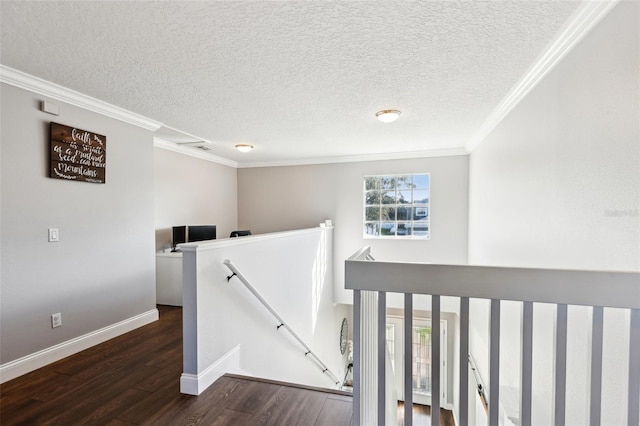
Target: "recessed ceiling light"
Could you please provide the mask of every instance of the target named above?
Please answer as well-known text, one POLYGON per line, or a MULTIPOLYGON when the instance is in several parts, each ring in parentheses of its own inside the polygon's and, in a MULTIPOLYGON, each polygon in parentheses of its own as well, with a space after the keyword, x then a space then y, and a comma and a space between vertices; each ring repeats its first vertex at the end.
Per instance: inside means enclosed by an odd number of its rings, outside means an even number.
POLYGON ((254 147, 252 145, 246 144, 239 144, 235 145, 236 150, 237 149, 241 152, 247 152, 251 151, 254 147))
POLYGON ((383 110, 377 112, 375 116, 379 119, 378 120, 384 123, 390 123, 394 121, 400 116, 401 112, 398 110, 383 110))

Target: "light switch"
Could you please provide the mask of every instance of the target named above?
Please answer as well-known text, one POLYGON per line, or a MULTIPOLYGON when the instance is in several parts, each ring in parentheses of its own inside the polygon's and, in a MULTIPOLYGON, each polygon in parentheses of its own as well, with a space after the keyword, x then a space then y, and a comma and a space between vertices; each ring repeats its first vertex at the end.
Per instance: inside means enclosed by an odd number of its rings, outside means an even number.
POLYGON ((48 233, 48 241, 51 242, 59 242, 59 232, 58 228, 49 228, 48 233))

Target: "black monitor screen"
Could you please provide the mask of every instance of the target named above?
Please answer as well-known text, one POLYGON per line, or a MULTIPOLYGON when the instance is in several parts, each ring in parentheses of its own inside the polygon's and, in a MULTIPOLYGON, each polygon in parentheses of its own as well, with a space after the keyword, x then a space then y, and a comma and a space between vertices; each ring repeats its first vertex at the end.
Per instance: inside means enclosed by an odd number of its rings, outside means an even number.
POLYGON ((188 242, 192 242, 210 240, 216 239, 216 225, 193 225, 195 226, 189 226, 188 242))
POLYGON ((172 244, 174 248, 175 248, 177 244, 185 243, 186 241, 186 231, 187 227, 185 226, 175 226, 172 230, 172 244))

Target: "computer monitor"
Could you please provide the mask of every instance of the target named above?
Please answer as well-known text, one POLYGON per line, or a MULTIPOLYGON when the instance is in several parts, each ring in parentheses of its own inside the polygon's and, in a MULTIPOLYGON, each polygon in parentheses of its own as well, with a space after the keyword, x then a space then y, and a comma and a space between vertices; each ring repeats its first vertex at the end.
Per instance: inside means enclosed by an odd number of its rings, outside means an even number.
POLYGON ((187 242, 186 237, 187 227, 185 226, 174 226, 172 229, 172 248, 175 252, 176 245, 187 242))
POLYGON ((199 241, 212 240, 216 239, 216 225, 190 225, 188 228, 188 242, 195 242, 199 241))

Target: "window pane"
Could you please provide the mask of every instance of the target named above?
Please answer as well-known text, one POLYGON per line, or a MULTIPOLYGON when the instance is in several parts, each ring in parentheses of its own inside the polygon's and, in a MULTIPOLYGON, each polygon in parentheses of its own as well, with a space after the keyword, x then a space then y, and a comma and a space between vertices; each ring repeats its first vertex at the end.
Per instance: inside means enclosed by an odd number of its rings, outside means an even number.
POLYGON ((378 221, 380 218, 380 209, 377 205, 376 207, 366 207, 365 212, 365 220, 368 221, 378 221))
POLYGON ((381 195, 381 200, 382 204, 396 204, 395 191, 383 191, 381 195))
POLYGON ((367 191, 365 195, 365 204, 368 205, 379 205, 380 203, 380 195, 379 191, 367 191))
POLYGON ((429 187, 429 175, 425 174, 420 174, 422 175, 414 175, 413 178, 413 183, 415 188, 418 189, 428 189, 429 187))
POLYGON ((395 235, 394 233, 394 229, 395 223, 393 222, 382 222, 381 224, 380 235, 383 236, 388 236, 395 235))
POLYGON ((416 236, 425 237, 429 237, 429 225, 427 222, 423 223, 418 222, 414 222, 412 229, 412 235, 416 236))
POLYGON ((411 208, 409 207, 398 207, 397 210, 397 220, 410 220, 411 208))
POLYGON ((396 210, 395 206, 393 207, 382 207, 380 211, 381 217, 382 220, 393 221, 397 220, 396 219, 396 210))
POLYGON ((429 201, 429 191, 427 190, 414 190, 413 195, 413 203, 416 204, 427 204, 429 201))
POLYGON ((368 190, 379 189, 380 178, 377 176, 368 176, 370 177, 365 177, 365 190, 368 190))
POLYGON ((406 236, 411 235, 411 226, 409 222, 398 222, 396 229, 396 235, 401 236, 406 236))
POLYGON ((409 190, 413 187, 412 176, 408 175, 410 176, 398 176, 397 179, 397 188, 400 190, 405 190, 409 189, 409 190))
POLYGON ((426 327, 413 327, 413 363, 414 367, 413 374, 413 389, 415 393, 427 394, 431 393, 431 329, 426 327))
POLYGON ((404 191, 398 191, 397 197, 398 201, 398 204, 406 204, 411 203, 412 199, 412 193, 409 189, 404 191))
POLYGON ((379 223, 377 222, 366 222, 364 227, 364 231, 365 235, 375 236, 379 236, 379 223))
POLYGON ((395 356, 394 352, 395 332, 395 324, 386 324, 386 341, 392 367, 395 372, 395 356))
POLYGON ((381 187, 381 189, 391 189, 395 190, 396 186, 396 177, 394 176, 382 176, 380 181, 381 187))
POLYGON ((428 207, 415 207, 413 210, 413 219, 416 220, 427 220, 428 218, 428 207))

